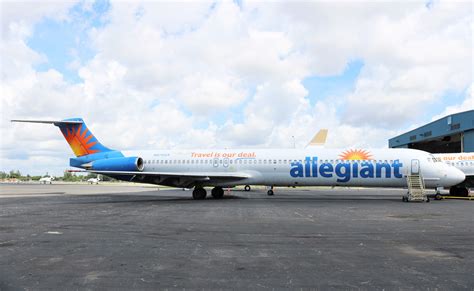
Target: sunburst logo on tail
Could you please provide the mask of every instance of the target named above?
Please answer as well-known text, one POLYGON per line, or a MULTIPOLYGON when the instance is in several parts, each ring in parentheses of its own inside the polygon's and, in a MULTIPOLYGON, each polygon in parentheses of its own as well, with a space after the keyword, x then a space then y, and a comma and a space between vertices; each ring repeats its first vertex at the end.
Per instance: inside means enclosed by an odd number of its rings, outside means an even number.
POLYGON ((342 160, 369 160, 373 157, 372 156, 369 152, 365 150, 355 149, 350 149, 352 150, 347 150, 340 154, 339 158, 342 160))
POLYGON ((100 151, 97 149, 92 149, 97 143, 97 141, 93 135, 89 131, 86 126, 82 131, 82 123, 78 126, 68 126, 61 129, 62 133, 69 144, 73 151, 76 156, 81 156, 96 153, 100 151))

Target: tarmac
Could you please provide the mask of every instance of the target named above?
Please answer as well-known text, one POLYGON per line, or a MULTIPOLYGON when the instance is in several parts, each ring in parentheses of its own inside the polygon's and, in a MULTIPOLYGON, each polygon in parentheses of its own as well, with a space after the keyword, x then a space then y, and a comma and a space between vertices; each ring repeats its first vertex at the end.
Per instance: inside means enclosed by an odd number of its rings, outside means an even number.
POLYGON ((0 290, 75 289, 167 289, 333 289, 474 290, 474 203, 466 200, 444 200, 427 203, 402 203, 403 189, 276 188, 274 197, 267 196, 263 188, 247 192, 237 189, 227 192, 223 200, 208 199, 200 201, 191 200, 191 191, 138 186, 102 185, 76 185, 0 184, 0 290))

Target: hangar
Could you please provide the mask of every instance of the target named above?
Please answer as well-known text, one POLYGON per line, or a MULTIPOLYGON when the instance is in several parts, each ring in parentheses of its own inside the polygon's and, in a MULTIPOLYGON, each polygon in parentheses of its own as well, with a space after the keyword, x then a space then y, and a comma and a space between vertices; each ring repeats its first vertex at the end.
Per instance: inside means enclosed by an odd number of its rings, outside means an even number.
POLYGON ((468 111, 452 114, 412 130, 395 137, 389 139, 389 148, 409 148, 422 150, 434 153, 449 153, 474 152, 474 109, 468 111))

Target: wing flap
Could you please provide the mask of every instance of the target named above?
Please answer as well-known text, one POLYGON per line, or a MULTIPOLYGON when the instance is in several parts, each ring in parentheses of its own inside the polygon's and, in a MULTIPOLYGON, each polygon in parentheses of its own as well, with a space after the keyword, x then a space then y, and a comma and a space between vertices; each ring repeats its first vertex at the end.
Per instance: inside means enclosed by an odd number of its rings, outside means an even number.
POLYGON ((191 188, 197 185, 214 185, 218 184, 223 185, 229 185, 239 181, 251 178, 250 174, 239 172, 163 172, 150 172, 128 171, 99 171, 89 170, 89 172, 106 175, 111 177, 118 176, 129 176, 128 180, 131 182, 137 182, 155 184, 176 187, 182 187, 191 188))
POLYGON ((87 171, 99 174, 112 175, 126 175, 149 176, 158 176, 175 177, 198 178, 225 178, 244 179, 252 177, 250 174, 238 172, 150 172, 128 171, 101 171, 89 170, 87 171))

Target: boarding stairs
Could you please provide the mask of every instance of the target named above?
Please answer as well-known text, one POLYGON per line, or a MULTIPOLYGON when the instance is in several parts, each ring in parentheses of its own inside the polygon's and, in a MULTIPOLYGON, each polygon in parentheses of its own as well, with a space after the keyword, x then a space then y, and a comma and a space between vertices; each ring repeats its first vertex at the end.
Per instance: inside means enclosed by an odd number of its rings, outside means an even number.
POLYGON ((403 196, 403 201, 407 202, 418 201, 424 201, 429 202, 429 199, 426 194, 424 182, 422 176, 418 174, 413 174, 406 176, 407 180, 408 191, 407 196, 403 196))

